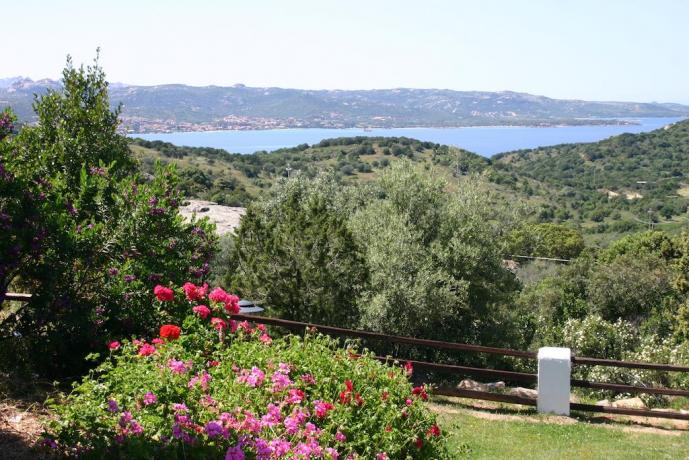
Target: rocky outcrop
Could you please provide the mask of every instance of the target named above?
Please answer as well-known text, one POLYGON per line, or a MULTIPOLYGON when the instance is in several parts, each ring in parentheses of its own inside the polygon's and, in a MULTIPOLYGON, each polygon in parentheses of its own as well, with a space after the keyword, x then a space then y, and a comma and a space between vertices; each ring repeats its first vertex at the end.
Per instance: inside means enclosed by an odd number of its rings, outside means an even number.
POLYGON ((194 214, 198 220, 203 217, 208 217, 210 221, 216 225, 216 234, 221 235, 234 232, 234 230, 239 224, 241 218, 245 213, 247 209, 240 207, 232 207, 221 205, 211 201, 195 200, 188 200, 180 208, 180 213, 186 220, 190 220, 194 214))

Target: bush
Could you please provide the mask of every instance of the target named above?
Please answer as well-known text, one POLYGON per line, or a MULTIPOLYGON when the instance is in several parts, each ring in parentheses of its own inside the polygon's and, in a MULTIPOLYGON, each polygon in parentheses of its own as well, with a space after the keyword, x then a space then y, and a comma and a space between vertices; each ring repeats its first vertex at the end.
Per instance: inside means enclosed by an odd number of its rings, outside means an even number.
POLYGON ((3 342, 1 362, 16 371, 21 363, 43 374, 74 375, 83 365, 83 356, 110 337, 151 332, 158 320, 147 306, 145 293, 162 278, 180 282, 190 276, 205 277, 215 244, 214 228, 206 222, 184 223, 178 212, 181 197, 174 168, 156 167, 154 176, 146 180, 137 174, 137 166, 125 137, 117 133, 119 111, 111 111, 104 74, 98 65, 76 69, 69 63, 63 74, 63 90, 50 92, 36 100, 35 107, 39 122, 37 126, 26 126, 16 135, 0 140, 0 229, 4 232, 0 242, 0 301, 9 288, 34 294, 25 307, 3 313, 0 329, 3 342))
POLYGON ((187 284, 185 289, 187 300, 168 300, 184 298, 183 292, 157 288, 156 308, 169 303, 193 313, 184 322, 182 330, 171 324, 161 327, 161 337, 150 342, 135 340, 110 343, 110 356, 77 386, 69 397, 55 408, 58 417, 51 425, 42 444, 65 455, 86 458, 223 458, 240 459, 305 458, 438 459, 447 457, 442 436, 433 416, 423 403, 427 396, 425 387, 411 388, 404 368, 386 366, 367 353, 359 357, 355 348, 340 349, 335 340, 308 332, 303 338, 292 336, 272 340, 264 328, 232 321, 227 315, 236 309, 237 298, 216 289, 206 298, 207 288, 187 284))

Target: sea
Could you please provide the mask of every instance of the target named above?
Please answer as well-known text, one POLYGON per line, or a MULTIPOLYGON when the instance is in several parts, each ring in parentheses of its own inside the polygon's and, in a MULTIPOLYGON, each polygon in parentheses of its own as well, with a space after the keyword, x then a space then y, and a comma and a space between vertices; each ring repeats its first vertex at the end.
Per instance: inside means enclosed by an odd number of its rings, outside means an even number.
POLYGON ((130 134, 147 140, 160 140, 182 146, 221 148, 233 153, 247 154, 259 151, 271 151, 286 147, 293 147, 305 143, 312 145, 329 138, 361 136, 384 136, 407 137, 425 141, 456 146, 489 158, 498 153, 568 143, 594 142, 624 133, 637 133, 651 131, 683 119, 681 118, 636 118, 627 120, 637 123, 628 125, 590 125, 543 127, 511 127, 507 126, 440 128, 402 128, 365 130, 356 128, 346 129, 323 129, 319 128, 188 132, 130 134))

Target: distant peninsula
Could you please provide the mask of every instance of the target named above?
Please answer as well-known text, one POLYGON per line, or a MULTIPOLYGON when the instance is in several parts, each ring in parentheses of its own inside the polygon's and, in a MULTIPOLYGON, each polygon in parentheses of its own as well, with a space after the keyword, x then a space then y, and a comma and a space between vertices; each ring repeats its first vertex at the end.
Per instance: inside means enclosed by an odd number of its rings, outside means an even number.
MULTIPOLYGON (((381 128, 497 126, 554 126, 634 124, 634 117, 689 117, 689 106, 669 103, 601 102, 556 99, 512 91, 492 92, 433 89, 315 90, 249 87, 239 84, 227 87, 213 86, 198 87, 179 84, 148 86, 111 84, 110 94, 113 105, 122 104, 122 127, 128 133, 228 130, 248 130, 298 128, 381 128)), ((34 115, 31 107, 33 96, 61 86, 58 81, 46 79, 35 81, 22 77, 0 78, 0 109, 11 105, 23 122, 32 123, 34 115)))

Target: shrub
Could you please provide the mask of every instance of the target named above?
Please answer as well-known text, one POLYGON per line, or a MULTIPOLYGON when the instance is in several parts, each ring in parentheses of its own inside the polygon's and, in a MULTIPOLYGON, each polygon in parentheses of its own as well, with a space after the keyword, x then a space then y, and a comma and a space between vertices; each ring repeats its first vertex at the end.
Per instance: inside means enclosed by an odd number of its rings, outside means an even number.
POLYGON ((213 227, 206 222, 184 223, 178 212, 181 197, 174 168, 156 167, 154 176, 146 180, 136 173, 136 164, 125 137, 117 133, 119 111, 111 111, 104 74, 98 65, 76 69, 69 62, 63 74, 63 88, 38 98, 34 106, 40 122, 35 126, 26 126, 16 135, 0 140, 0 243, 0 301, 9 287, 34 294, 31 301, 20 309, 3 313, 0 334, 3 340, 2 357, 15 371, 21 357, 26 357, 30 370, 48 374, 74 375, 83 364, 83 356, 102 343, 107 337, 150 332, 159 320, 147 306, 145 293, 162 278, 180 282, 190 276, 206 277, 215 242, 213 227))
POLYGON ((187 316, 180 331, 170 324, 160 329, 167 339, 137 340, 110 343, 108 358, 78 385, 67 399, 55 408, 58 417, 50 426, 43 443, 65 455, 86 458, 217 458, 244 459, 303 458, 438 459, 447 457, 442 436, 433 416, 424 405, 427 395, 425 387, 412 388, 402 367, 386 367, 367 353, 357 357, 357 350, 337 348, 337 341, 312 333, 272 340, 263 327, 234 322, 227 315, 236 309, 237 298, 216 289, 207 295, 207 288, 186 284, 184 290, 169 291, 158 288, 156 305, 171 303, 195 312, 187 316))

